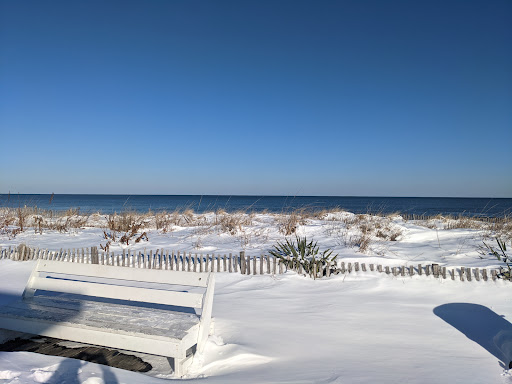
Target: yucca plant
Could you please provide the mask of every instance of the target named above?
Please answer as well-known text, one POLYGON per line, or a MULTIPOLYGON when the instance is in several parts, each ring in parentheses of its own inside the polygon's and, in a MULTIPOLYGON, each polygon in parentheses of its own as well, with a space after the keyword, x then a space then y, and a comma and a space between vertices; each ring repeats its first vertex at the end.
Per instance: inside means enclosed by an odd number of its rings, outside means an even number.
POLYGON ((505 241, 501 240, 500 238, 496 238, 499 249, 495 249, 494 247, 490 246, 484 242, 485 247, 487 248, 491 255, 492 255, 505 264, 505 267, 500 267, 500 272, 498 273, 498 277, 512 282, 512 260, 511 256, 507 254, 507 250, 505 241))
POLYGON ((332 255, 333 251, 328 249, 321 252, 316 242, 308 241, 306 237, 300 237, 296 235, 294 242, 286 238, 284 243, 278 242, 273 249, 269 251, 270 254, 280 259, 285 266, 293 270, 300 270, 302 268, 306 274, 310 274, 316 277, 320 271, 324 271, 326 267, 330 266, 336 259, 338 255, 332 255))

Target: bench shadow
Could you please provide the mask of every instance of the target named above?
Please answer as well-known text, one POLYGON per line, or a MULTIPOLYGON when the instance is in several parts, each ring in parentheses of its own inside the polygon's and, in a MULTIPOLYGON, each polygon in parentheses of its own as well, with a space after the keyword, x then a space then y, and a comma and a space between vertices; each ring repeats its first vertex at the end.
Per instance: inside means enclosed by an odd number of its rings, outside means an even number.
POLYGON ((60 384, 64 383, 69 384, 81 384, 81 383, 78 377, 79 373, 82 363, 80 360, 72 359, 64 359, 59 365, 57 369, 49 379, 45 382, 48 384, 60 384))
POLYGON ((2 306, 19 299, 20 297, 19 295, 15 295, 8 293, 0 291, 0 306, 2 306))
MULTIPOLYGON (((57 369, 51 377, 45 382, 48 384, 60 384, 64 383, 69 384, 81 384, 81 381, 79 379, 79 375, 82 365, 84 364, 83 361, 70 358, 62 361, 57 369)), ((117 384, 119 383, 115 375, 111 371, 108 366, 103 365, 103 363, 100 363, 99 366, 102 372, 103 379, 104 383, 109 384, 117 384)))
POLYGON ((433 310, 434 314, 458 330, 471 340, 478 344, 498 359, 501 367, 505 369, 512 369, 512 324, 501 316, 484 306, 476 304, 466 303, 449 303, 437 307, 433 310))

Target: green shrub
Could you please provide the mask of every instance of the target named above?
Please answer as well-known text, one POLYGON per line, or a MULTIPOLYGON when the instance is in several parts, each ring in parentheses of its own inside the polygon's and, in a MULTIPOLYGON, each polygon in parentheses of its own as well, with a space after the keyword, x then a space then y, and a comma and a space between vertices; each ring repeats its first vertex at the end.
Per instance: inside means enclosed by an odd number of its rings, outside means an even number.
POLYGON ((285 238, 285 243, 278 242, 269 253, 274 256, 280 259, 287 268, 298 271, 302 268, 307 274, 312 274, 315 278, 321 271, 325 271, 326 268, 336 261, 337 255, 332 256, 333 251, 328 249, 321 252, 316 242, 308 241, 306 237, 302 238, 296 235, 295 237, 295 241, 291 241, 285 238))
POLYGON ((506 245, 504 241, 496 237, 496 239, 499 249, 495 249, 494 247, 490 246, 484 242, 485 247, 487 248, 491 255, 497 258, 498 260, 503 262, 505 266, 500 266, 500 272, 498 273, 498 277, 512 282, 512 260, 511 256, 507 254, 507 250, 506 245))

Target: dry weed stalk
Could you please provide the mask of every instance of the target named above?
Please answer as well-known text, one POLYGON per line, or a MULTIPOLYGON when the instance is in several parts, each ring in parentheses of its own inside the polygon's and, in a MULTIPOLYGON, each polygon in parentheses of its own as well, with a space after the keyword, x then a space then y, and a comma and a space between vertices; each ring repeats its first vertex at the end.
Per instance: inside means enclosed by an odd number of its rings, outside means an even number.
POLYGON ((7 235, 10 240, 14 238, 21 232, 19 228, 13 228, 15 224, 16 219, 15 212, 8 208, 3 208, 0 212, 0 234, 7 235))
POLYGON ((166 211, 162 211, 164 212, 160 212, 155 215, 155 225, 157 230, 161 230, 164 233, 171 232, 172 230, 172 223, 173 225, 172 219, 166 211))
POLYGON ((450 217, 443 218, 445 223, 444 228, 448 230, 455 229, 482 229, 486 226, 484 222, 480 221, 476 218, 466 216, 462 216, 454 217, 448 216, 450 217))
POLYGON ((215 223, 218 227, 221 233, 228 233, 232 235, 236 235, 238 233, 243 232, 243 227, 252 225, 252 216, 243 211, 239 211, 231 213, 228 213, 222 210, 218 210, 215 214, 215 223))
POLYGON ((129 245, 130 241, 135 238, 134 242, 138 243, 143 240, 149 241, 147 233, 145 231, 141 231, 145 225, 145 217, 134 212, 124 212, 119 215, 116 213, 107 217, 107 228, 103 231, 105 240, 107 240, 105 245, 100 244, 100 248, 106 252, 108 252, 111 244, 118 241, 122 244, 129 245))
POLYGON ((278 226, 279 232, 287 236, 295 234, 300 225, 304 225, 307 224, 307 218, 314 216, 311 212, 305 209, 298 209, 288 213, 284 213, 278 214, 276 219, 278 226))
POLYGON ((26 206, 24 208, 18 207, 16 211, 17 215, 17 224, 19 227, 21 232, 23 232, 26 225, 26 221, 28 216, 29 216, 29 211, 26 206))
POLYGON ((337 244, 349 247, 357 247, 361 253, 365 253, 370 250, 372 242, 376 239, 381 239, 387 241, 398 241, 402 233, 401 229, 392 223, 392 216, 379 216, 368 214, 360 214, 356 215, 346 215, 342 217, 331 217, 326 227, 326 234, 334 238, 337 244))

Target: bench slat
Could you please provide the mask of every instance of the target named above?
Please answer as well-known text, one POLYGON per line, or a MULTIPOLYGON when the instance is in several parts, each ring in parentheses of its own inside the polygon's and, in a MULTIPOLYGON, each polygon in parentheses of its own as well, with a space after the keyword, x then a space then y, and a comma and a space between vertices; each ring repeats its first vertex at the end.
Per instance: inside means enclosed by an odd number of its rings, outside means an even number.
POLYGON ((44 278, 36 277, 30 285, 30 289, 59 292, 107 298, 169 305, 196 308, 202 308, 202 303, 203 295, 196 293, 169 291, 157 289, 152 289, 124 286, 102 284, 100 283, 73 281, 54 278, 44 278))
POLYGON ((3 318, 0 316, 1 325, 7 329, 21 332, 30 333, 88 344, 98 345, 130 351, 136 351, 156 355, 174 357, 185 357, 186 350, 191 346, 195 344, 197 339, 197 332, 191 332, 182 340, 159 339, 145 335, 134 335, 114 333, 97 328, 59 324, 37 320, 13 318, 3 318))
POLYGON ((166 271, 149 269, 127 268, 114 268, 110 266, 95 264, 83 264, 77 265, 73 263, 69 263, 45 260, 42 260, 38 263, 37 270, 41 272, 69 274, 83 276, 135 281, 189 286, 206 287, 207 281, 208 273, 186 273, 174 271, 166 271))
POLYGON ((199 318, 196 314, 135 306, 67 299, 60 297, 51 297, 39 296, 32 299, 15 302, 3 307, 0 316, 0 328, 5 317, 39 321, 44 321, 59 324, 68 323, 88 327, 98 328, 113 333, 121 332, 134 333, 151 337, 157 337, 181 340, 195 327, 199 326, 199 318))

